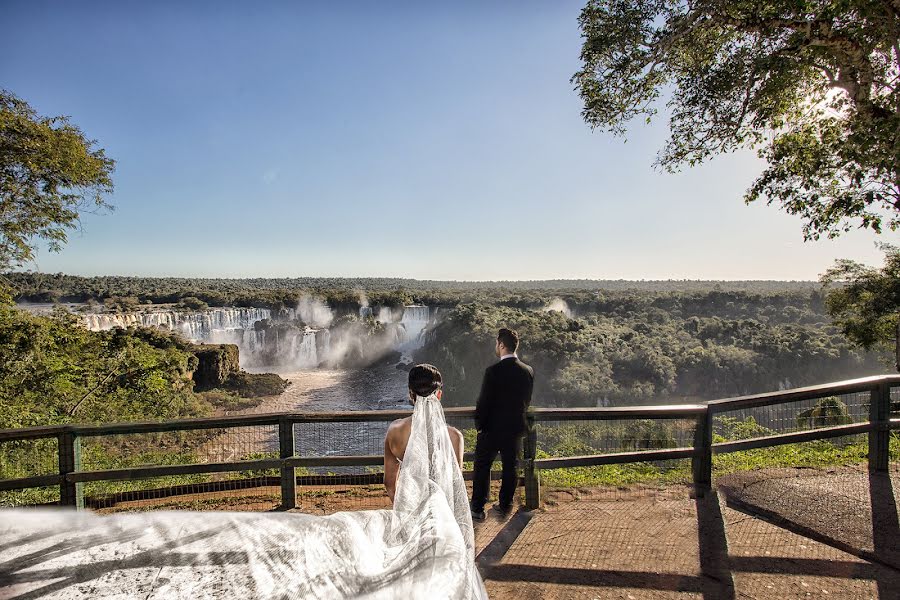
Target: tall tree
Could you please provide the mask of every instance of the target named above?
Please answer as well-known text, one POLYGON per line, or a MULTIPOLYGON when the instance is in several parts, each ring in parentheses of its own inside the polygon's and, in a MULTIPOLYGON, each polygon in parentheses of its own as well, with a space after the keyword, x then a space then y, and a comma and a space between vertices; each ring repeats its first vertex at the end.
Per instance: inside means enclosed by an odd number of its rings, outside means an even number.
POLYGON ((879 270, 850 260, 840 260, 822 276, 821 280, 824 285, 832 287, 827 296, 826 307, 833 320, 851 342, 867 349, 889 349, 897 342, 898 328, 900 324, 900 248, 884 244, 881 249, 885 252, 884 266, 879 270))
POLYGON ((669 171, 698 164, 715 155, 745 147, 754 148, 769 164, 744 195, 747 203, 763 198, 804 219, 804 238, 835 237, 855 226, 880 232, 900 226, 900 0, 589 0, 579 19, 583 35, 582 68, 572 79, 584 102, 583 117, 592 127, 624 135, 626 123, 639 116, 651 120, 663 93, 670 91, 670 138, 658 157, 658 165, 669 171))
POLYGON ((67 240, 67 232, 78 224, 79 216, 83 211, 110 208, 103 196, 113 190, 111 177, 115 162, 66 117, 41 117, 27 103, 6 90, 0 90, 0 270, 7 270, 33 260, 37 243, 42 239, 51 251, 58 251, 67 240))

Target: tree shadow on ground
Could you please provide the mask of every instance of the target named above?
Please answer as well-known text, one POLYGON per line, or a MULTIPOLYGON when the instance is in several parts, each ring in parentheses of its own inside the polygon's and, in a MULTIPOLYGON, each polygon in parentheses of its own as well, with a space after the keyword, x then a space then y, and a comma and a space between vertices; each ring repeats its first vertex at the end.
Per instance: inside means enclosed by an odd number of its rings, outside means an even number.
POLYGON ((224 530, 212 528, 152 547, 125 558, 113 558, 81 565, 70 565, 41 569, 32 568, 42 563, 73 552, 100 546, 104 544, 126 541, 133 538, 129 536, 122 538, 121 533, 111 536, 100 536, 60 543, 39 553, 30 554, 25 560, 17 559, 1 566, 6 574, 0 581, 0 586, 20 586, 24 584, 48 582, 44 585, 9 597, 18 600, 29 600, 42 597, 64 589, 98 579, 109 573, 134 569, 190 566, 194 567, 220 565, 249 565, 250 559, 245 552, 224 552, 184 553, 174 552, 177 548, 219 535, 224 530))
MULTIPOLYGON (((872 534, 873 550, 875 557, 878 561, 895 569, 900 569, 900 520, 891 478, 889 473, 880 473, 870 472, 869 477, 869 486, 872 520, 872 534)), ((897 579, 896 574, 886 573, 882 570, 877 570, 876 578, 880 598, 888 598, 897 593, 896 586, 897 579)))

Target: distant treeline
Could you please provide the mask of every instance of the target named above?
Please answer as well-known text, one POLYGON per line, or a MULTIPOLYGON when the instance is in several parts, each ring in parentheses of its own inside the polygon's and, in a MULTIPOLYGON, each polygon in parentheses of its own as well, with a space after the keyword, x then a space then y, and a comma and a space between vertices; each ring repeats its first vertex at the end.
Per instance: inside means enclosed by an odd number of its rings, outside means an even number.
POLYGON ((111 309, 128 310, 143 304, 175 304, 185 302, 190 307, 201 307, 196 300, 210 306, 244 306, 277 309, 294 305, 304 294, 320 297, 336 310, 357 310, 364 302, 376 306, 398 306, 415 302, 436 306, 449 306, 486 299, 522 307, 542 304, 549 295, 576 296, 575 301, 581 303, 584 295, 594 295, 598 292, 640 292, 654 294, 681 293, 738 292, 767 295, 818 291, 820 285, 814 282, 758 281, 705 281, 683 280, 653 281, 605 280, 558 280, 477 282, 437 281, 391 278, 294 278, 210 279, 125 277, 113 276, 91 277, 14 271, 3 276, 17 301, 38 302, 94 302, 107 305, 111 309))

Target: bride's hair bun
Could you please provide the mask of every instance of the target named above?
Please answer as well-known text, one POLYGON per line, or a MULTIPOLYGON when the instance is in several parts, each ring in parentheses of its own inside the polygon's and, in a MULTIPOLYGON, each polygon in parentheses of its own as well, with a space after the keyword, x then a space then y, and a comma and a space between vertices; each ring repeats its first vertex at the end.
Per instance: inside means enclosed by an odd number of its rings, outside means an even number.
POLYGON ((410 369, 408 381, 409 389, 418 396, 422 397, 426 397, 432 394, 442 386, 442 376, 438 369, 432 365, 428 364, 419 364, 410 369))

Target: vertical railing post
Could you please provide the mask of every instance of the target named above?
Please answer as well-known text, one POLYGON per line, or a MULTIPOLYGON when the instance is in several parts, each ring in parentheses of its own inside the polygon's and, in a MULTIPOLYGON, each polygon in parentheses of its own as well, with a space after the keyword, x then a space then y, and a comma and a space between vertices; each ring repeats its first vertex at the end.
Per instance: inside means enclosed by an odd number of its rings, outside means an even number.
POLYGON ((698 416, 696 424, 694 440, 694 454, 692 461, 693 482, 697 496, 702 496, 711 489, 712 481, 712 423, 713 411, 707 406, 706 411, 698 416))
POLYGON ((84 508, 83 483, 66 481, 66 475, 81 470, 81 441, 80 436, 73 432, 63 432, 58 437, 58 459, 59 473, 62 478, 60 482, 60 505, 67 506, 72 506, 79 510, 84 508))
MULTIPOLYGON (((280 469, 281 491, 281 510, 287 510, 292 509, 296 507, 296 488, 295 467, 283 467, 280 469)), ((295 452, 295 443, 293 427, 293 422, 283 416, 279 421, 278 435, 279 437, 279 454, 281 459, 293 457, 295 452)))
POLYGON ((524 468, 525 490, 525 509, 530 511, 540 507, 540 484, 539 475, 535 467, 535 461, 537 450, 537 439, 534 415, 529 413, 526 419, 528 424, 525 439, 524 448, 524 468))
POLYGON ((886 382, 879 385, 871 391, 869 419, 873 428, 868 435, 868 460, 870 472, 887 472, 889 465, 889 447, 890 433, 888 428, 890 420, 890 386, 886 382))

